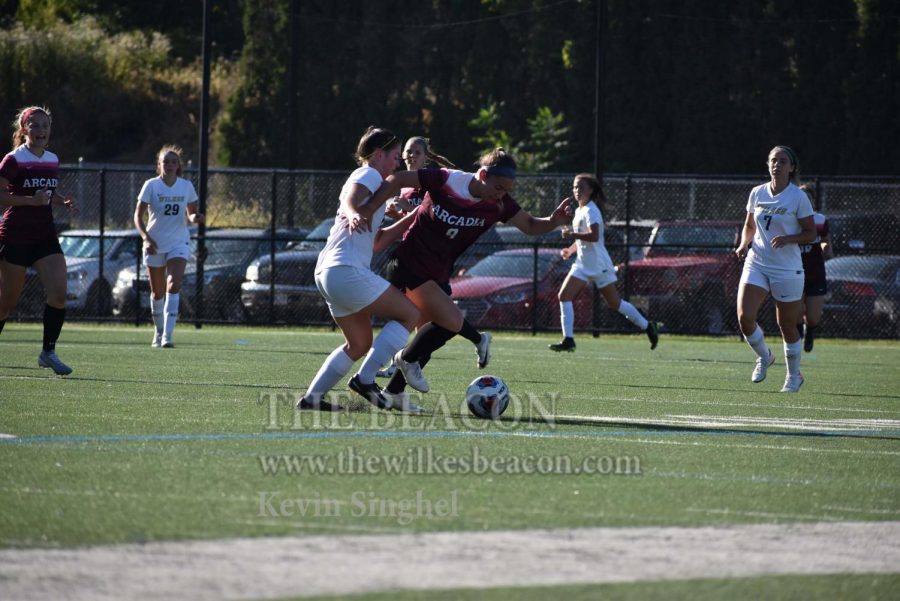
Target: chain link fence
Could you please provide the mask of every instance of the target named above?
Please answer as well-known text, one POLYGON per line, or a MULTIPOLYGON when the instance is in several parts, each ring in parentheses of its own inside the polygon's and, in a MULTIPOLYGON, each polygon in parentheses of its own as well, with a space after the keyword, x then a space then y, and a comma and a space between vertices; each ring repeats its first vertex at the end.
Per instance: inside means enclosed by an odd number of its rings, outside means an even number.
MULTIPOLYGON (((208 174, 205 236, 193 230, 194 260, 189 263, 182 289, 182 318, 197 323, 328 325, 333 323, 313 281, 313 269, 337 206, 338 194, 348 173, 298 170, 211 169, 208 174)), ((735 304, 740 267, 733 254, 750 189, 765 178, 681 175, 615 175, 604 176, 604 188, 611 202, 606 211, 605 243, 619 270, 619 293, 672 333, 737 335, 735 304)), ((67 215, 57 208, 58 226, 68 265, 68 320, 147 322, 149 318, 149 288, 138 236, 131 220, 142 183, 156 174, 144 167, 72 165, 62 167, 60 190, 75 196, 80 211, 67 215)), ((820 336, 900 338, 900 178, 823 177, 807 178, 817 191, 820 211, 828 217, 835 259, 828 262, 829 288, 820 336)), ((457 262, 458 275, 452 282, 456 301, 476 328, 559 331, 558 291, 572 261, 559 257, 564 244, 558 232, 534 238, 502 224, 489 231, 457 262)), ((571 192, 572 174, 520 176, 514 196, 533 215, 547 215, 571 192)), ((576 331, 630 332, 634 327, 608 308, 595 290, 587 289, 575 300, 576 331)), ((40 319, 45 296, 37 275, 29 270, 23 297, 11 319, 40 319)), ((767 304, 760 314, 765 330, 775 331, 774 309, 767 304)), ((372 267, 382 271, 391 250, 375 256, 372 267)))

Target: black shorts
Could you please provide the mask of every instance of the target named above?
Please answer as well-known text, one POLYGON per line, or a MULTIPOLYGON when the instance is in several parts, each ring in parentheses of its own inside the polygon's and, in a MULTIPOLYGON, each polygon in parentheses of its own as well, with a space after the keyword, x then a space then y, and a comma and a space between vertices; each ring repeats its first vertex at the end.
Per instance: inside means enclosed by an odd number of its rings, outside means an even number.
POLYGON ((60 245, 58 239, 54 237, 45 241, 33 244, 11 244, 0 242, 0 259, 4 260, 9 263, 25 267, 30 267, 37 261, 47 256, 55 254, 62 254, 62 250, 60 245))
POLYGON ((804 284, 804 295, 808 297, 811 296, 824 296, 827 292, 827 284, 825 280, 807 280, 804 284))
MULTIPOLYGON (((385 269, 386 279, 393 285, 403 292, 409 290, 413 290, 425 283, 432 280, 429 278, 422 278, 412 273, 400 264, 397 257, 392 257, 388 262, 385 269)), ((449 282, 436 282, 441 289, 450 297, 452 291, 449 282)))

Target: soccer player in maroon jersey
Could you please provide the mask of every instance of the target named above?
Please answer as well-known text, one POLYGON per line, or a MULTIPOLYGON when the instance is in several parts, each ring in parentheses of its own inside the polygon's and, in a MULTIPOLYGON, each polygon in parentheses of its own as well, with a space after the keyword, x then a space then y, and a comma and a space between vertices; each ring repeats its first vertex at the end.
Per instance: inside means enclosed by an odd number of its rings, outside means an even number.
POLYGON ((69 375, 73 370, 61 361, 54 350, 64 321, 67 286, 67 273, 65 260, 54 227, 52 205, 64 205, 70 210, 76 207, 72 199, 57 192, 59 181, 59 158, 47 149, 51 128, 51 117, 48 109, 34 106, 22 109, 14 120, 13 149, 0 160, 0 205, 6 207, 0 226, 0 332, 8 316, 17 304, 25 282, 27 268, 33 266, 45 287, 47 298, 43 319, 43 348, 38 358, 39 367, 52 369, 57 375, 69 375))
POLYGON ((804 184, 799 187, 807 194, 816 212, 813 216, 817 235, 817 240, 813 243, 801 245, 800 247, 805 276, 803 301, 804 305, 801 327, 801 335, 804 340, 804 350, 808 353, 812 351, 814 346, 815 331, 822 317, 827 289, 825 261, 833 257, 833 251, 831 246, 827 218, 820 213, 814 187, 809 184, 804 184))
POLYGON ((511 195, 516 181, 516 164, 514 158, 501 147, 482 156, 477 174, 445 169, 428 169, 395 173, 389 177, 373 198, 375 205, 384 196, 390 197, 400 187, 417 187, 427 192, 388 267, 388 280, 404 292, 421 311, 423 324, 410 344, 393 359, 399 368, 383 392, 395 406, 412 406, 403 390, 407 382, 422 393, 429 389, 416 385, 423 380, 421 369, 433 353, 459 332, 477 346, 479 367, 486 365, 489 358, 490 336, 481 334, 470 325, 451 298, 449 282, 455 260, 496 222, 512 224, 528 235, 540 235, 568 222, 571 216, 570 198, 566 198, 549 217, 537 218, 523 210, 511 195))

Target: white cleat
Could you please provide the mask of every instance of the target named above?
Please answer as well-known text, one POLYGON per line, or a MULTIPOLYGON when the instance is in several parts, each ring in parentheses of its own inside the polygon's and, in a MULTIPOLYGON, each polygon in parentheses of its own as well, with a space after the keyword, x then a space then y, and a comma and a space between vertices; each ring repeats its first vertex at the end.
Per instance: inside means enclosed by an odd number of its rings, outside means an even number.
POLYGON ((484 332, 481 335, 481 341, 476 345, 477 355, 477 364, 478 368, 483 369, 487 366, 490 360, 491 356, 490 348, 492 337, 490 333, 484 332))
POLYGON ((768 349, 769 353, 768 360, 764 360, 763 358, 757 358, 756 366, 752 373, 751 381, 754 383, 759 383, 765 380, 768 368, 775 362, 775 356, 771 349, 768 349))
POLYGON ((800 388, 804 381, 802 374, 798 374, 796 375, 787 375, 785 381, 784 385, 780 392, 786 392, 795 393, 799 392, 800 388))
POLYGON ((42 368, 50 368, 58 375, 68 375, 72 373, 73 369, 62 362, 54 351, 42 351, 38 358, 38 365, 42 368))
POLYGON ((424 413, 424 409, 412 402, 406 392, 395 393, 391 393, 384 389, 381 394, 389 401, 391 410, 393 410, 419 414, 424 413))
POLYGON ((406 362, 401 356, 403 351, 402 349, 394 355, 394 363, 403 375, 406 381, 411 387, 420 392, 425 393, 429 392, 429 385, 423 374, 420 366, 418 362, 406 362))
POLYGON ((161 340, 162 336, 159 332, 156 332, 151 343, 151 347, 154 348, 159 348, 163 345, 162 344, 161 340))
POLYGON ((390 378, 393 376, 397 369, 395 365, 392 364, 382 370, 378 370, 375 377, 384 378, 390 378))

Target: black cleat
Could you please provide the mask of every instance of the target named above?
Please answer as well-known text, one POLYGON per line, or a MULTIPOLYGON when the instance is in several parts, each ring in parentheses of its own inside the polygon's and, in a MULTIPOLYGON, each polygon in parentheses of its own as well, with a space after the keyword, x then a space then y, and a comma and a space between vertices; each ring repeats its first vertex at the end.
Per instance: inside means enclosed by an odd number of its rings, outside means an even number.
POLYGON ((656 349, 659 339, 659 326, 658 322, 652 321, 648 321, 648 325, 645 331, 647 335, 651 345, 651 350, 656 349))
POLYGON ((549 349, 556 352, 566 351, 571 352, 576 349, 576 345, 574 339, 571 337, 565 337, 560 343, 548 345, 549 349))
POLYGON ((360 395, 372 404, 381 409, 391 409, 391 404, 383 395, 380 389, 375 383, 367 384, 362 383, 359 379, 359 375, 355 374, 348 382, 348 387, 353 391, 360 395))
POLYGON ((320 400, 318 403, 309 400, 304 397, 296 404, 296 410, 313 410, 325 412, 340 412, 345 410, 344 407, 337 404, 332 404, 324 400, 320 400))

